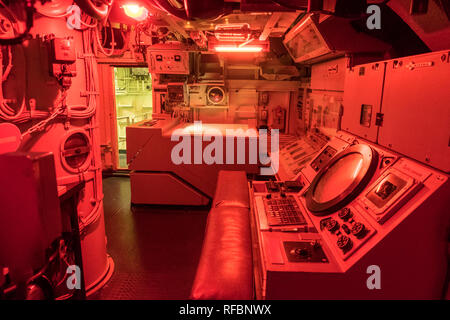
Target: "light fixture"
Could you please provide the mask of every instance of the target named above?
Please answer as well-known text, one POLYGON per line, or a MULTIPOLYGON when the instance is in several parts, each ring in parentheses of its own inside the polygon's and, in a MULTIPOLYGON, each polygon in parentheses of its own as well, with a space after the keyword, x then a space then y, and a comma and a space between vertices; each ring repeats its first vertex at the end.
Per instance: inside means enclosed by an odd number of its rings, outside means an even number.
POLYGON ((244 46, 240 47, 234 46, 215 46, 214 49, 217 52, 253 52, 255 53, 260 52, 264 49, 260 46, 244 46))
POLYGON ((131 18, 138 21, 141 21, 146 20, 149 14, 148 10, 144 7, 136 4, 127 4, 122 6, 126 15, 131 18))
POLYGON ((230 41, 237 42, 242 41, 242 42, 250 40, 251 32, 250 25, 247 23, 234 23, 232 24, 220 24, 216 25, 214 33, 215 36, 218 41, 230 41))

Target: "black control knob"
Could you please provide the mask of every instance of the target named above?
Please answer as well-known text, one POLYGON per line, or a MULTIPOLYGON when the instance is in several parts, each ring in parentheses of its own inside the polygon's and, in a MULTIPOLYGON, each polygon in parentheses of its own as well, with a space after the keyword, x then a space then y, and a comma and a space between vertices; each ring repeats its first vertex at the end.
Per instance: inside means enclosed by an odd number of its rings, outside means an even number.
POLYGON ((338 248, 339 248, 345 252, 351 249, 352 245, 352 241, 351 240, 348 236, 342 235, 338 237, 337 244, 338 248))
POLYGON ((272 197, 272 196, 269 192, 266 196, 267 199, 271 199, 272 197))
POLYGON ((346 207, 347 208, 343 208, 338 214, 338 217, 343 220, 346 221, 350 218, 352 217, 352 213, 350 209, 346 207))
POLYGON ((326 228, 329 232, 333 233, 340 228, 339 223, 335 220, 334 219, 330 219, 326 224, 326 228))
POLYGON ((359 222, 355 222, 353 226, 351 231, 353 235, 357 237, 358 238, 362 238, 366 234, 366 230, 365 225, 359 222))

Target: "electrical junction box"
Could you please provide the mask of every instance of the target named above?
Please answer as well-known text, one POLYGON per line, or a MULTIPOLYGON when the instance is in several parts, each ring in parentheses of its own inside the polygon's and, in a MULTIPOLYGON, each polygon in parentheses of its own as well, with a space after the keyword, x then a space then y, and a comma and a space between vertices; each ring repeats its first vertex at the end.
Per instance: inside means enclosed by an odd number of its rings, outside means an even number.
POLYGON ((55 38, 51 40, 51 46, 52 62, 60 64, 73 64, 76 60, 76 53, 74 43, 74 38, 55 38))

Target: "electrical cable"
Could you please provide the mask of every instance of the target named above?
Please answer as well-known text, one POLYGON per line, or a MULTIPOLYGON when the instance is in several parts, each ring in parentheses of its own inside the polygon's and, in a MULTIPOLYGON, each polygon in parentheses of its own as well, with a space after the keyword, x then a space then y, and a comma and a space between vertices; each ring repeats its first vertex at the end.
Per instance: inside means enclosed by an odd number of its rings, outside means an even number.
POLYGON ((57 106, 54 112, 47 118, 39 122, 31 127, 23 133, 22 134, 22 138, 28 135, 31 135, 37 132, 40 132, 45 130, 51 121, 55 119, 66 111, 67 107, 65 103, 65 102, 67 95, 67 91, 63 89, 59 98, 55 104, 57 106))
POLYGON ((12 61, 12 50, 10 46, 8 46, 8 65, 3 72, 3 54, 0 50, 0 77, 1 81, 0 86, 0 119, 7 121, 13 121, 17 120, 22 117, 23 113, 25 110, 25 96, 23 96, 20 106, 17 112, 12 108, 8 105, 8 101, 4 98, 3 91, 3 84, 7 79, 11 71, 13 66, 12 61))
POLYGON ((16 23, 17 23, 19 21, 17 17, 11 9, 6 5, 5 4, 2 0, 0 0, 0 5, 2 5, 6 11, 11 17, 14 21, 15 23, 14 23, 13 24, 11 20, 11 24, 13 26, 14 32, 18 33, 20 32, 16 29, 15 24, 16 23))
MULTIPOLYGON (((108 21, 111 32, 111 48, 109 52, 106 52, 100 40, 100 32, 98 27, 95 29, 97 44, 100 51, 102 53, 106 56, 109 57, 113 55, 114 53, 115 44, 114 33, 111 23, 108 21)), ((105 33, 106 35, 106 31, 105 29, 105 33)))
MULTIPOLYGON (((0 45, 12 45, 19 44, 26 40, 29 34, 29 32, 33 26, 34 20, 34 4, 35 0, 26 0, 25 4, 26 20, 26 28, 24 32, 18 35, 14 38, 7 38, 9 39, 0 38, 0 45)), ((2 5, 6 8, 6 7, 2 1, 2 5)), ((15 17, 14 14, 13 17, 15 17)))

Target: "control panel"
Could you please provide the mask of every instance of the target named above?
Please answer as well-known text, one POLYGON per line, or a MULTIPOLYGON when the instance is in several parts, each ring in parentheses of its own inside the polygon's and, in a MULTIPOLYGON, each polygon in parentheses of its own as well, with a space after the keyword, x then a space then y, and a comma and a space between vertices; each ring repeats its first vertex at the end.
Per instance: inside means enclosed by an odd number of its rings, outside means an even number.
POLYGON ((345 207, 333 215, 320 220, 320 227, 323 236, 329 240, 328 243, 335 247, 337 252, 342 258, 344 260, 348 259, 352 254, 372 236, 376 233, 375 229, 371 227, 365 218, 356 210, 350 207, 345 207))
POLYGON ((296 225, 303 225, 307 224, 307 223, 301 212, 299 207, 292 195, 276 197, 268 194, 265 199, 264 204, 268 222, 269 226, 296 225))
POLYGON ((360 198, 360 203, 364 210, 372 216, 378 223, 382 224, 388 220, 396 211, 401 203, 398 201, 408 193, 410 197, 418 191, 422 185, 413 178, 393 168, 386 172, 376 180, 366 193, 360 198), (399 204, 395 205, 396 201, 399 204))
MULTIPOLYGON (((302 171, 296 180, 302 185, 300 191, 286 192, 286 182, 276 181, 253 181, 251 192, 253 200, 254 233, 258 243, 254 253, 260 259, 259 274, 255 279, 260 296, 267 299, 311 298, 317 288, 325 288, 330 297, 339 299, 344 297, 352 299, 378 297, 374 291, 368 290, 361 276, 367 277, 366 269, 373 263, 383 267, 383 272, 396 275, 390 279, 396 286, 383 288, 383 294, 392 298, 413 297, 437 297, 442 294, 442 287, 432 286, 431 283, 441 283, 441 275, 445 275, 446 267, 442 263, 442 254, 446 249, 447 231, 442 221, 448 221, 448 212, 446 208, 448 189, 448 176, 405 157, 353 136, 333 138, 302 171), (427 277, 421 283, 422 291, 409 290, 410 279, 417 275, 417 269, 402 268, 402 272, 398 272, 398 265, 420 265, 421 277, 427 277), (351 288, 343 296, 342 286, 351 288)), ((294 151, 300 147, 296 142, 288 144, 287 152, 294 151)))
POLYGON ((292 179, 299 174, 299 173, 311 160, 316 154, 327 142, 327 137, 319 132, 301 138, 287 144, 280 149, 280 169, 278 175, 281 180, 285 180, 292 179))
POLYGON ((318 172, 321 168, 322 169, 325 164, 336 154, 337 150, 330 146, 328 146, 312 161, 311 166, 314 171, 318 172))
POLYGON ((314 240, 312 241, 287 241, 283 242, 283 246, 286 254, 286 256, 289 262, 303 262, 326 263, 328 262, 328 258, 327 258, 319 241, 314 240))
POLYGON ((173 104, 185 104, 186 102, 185 88, 183 83, 169 83, 167 86, 167 102, 173 104))
POLYGON ((46 37, 49 51, 49 60, 50 74, 59 80, 60 85, 67 89, 71 86, 72 82, 72 78, 76 76, 76 51, 73 37, 60 38, 56 38, 52 36, 46 37))
POLYGON ((277 192, 281 192, 281 194, 286 193, 296 193, 302 190, 303 186, 303 184, 299 181, 269 181, 265 183, 266 188, 269 193, 277 192))
POLYGON ((162 74, 189 74, 189 53, 184 51, 172 50, 168 50, 164 51, 148 51, 149 70, 151 73, 162 74))

